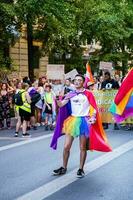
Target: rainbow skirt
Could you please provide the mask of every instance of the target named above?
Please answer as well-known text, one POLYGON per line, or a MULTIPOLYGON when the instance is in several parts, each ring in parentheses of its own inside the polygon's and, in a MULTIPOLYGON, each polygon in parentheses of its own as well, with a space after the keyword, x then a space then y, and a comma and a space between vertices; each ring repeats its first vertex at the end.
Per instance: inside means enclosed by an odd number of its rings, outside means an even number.
POLYGON ((84 135, 84 136, 88 138, 89 136, 89 132, 90 126, 87 121, 88 121, 88 118, 86 117, 81 117, 69 116, 64 122, 63 127, 62 133, 63 131, 63 133, 71 135, 72 137, 76 137, 84 135))

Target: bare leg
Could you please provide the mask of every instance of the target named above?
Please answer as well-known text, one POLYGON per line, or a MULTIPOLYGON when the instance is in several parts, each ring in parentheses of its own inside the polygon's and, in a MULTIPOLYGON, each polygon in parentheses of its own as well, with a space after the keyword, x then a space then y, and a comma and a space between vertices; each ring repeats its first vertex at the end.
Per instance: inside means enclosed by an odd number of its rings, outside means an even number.
POLYGON ((87 153, 86 146, 87 138, 84 136, 82 136, 78 139, 80 139, 80 167, 78 168, 83 169, 85 162, 87 153))
POLYGON ((66 170, 67 166, 70 153, 70 149, 72 145, 72 143, 74 139, 72 136, 68 135, 65 136, 65 141, 63 153, 63 166, 66 170))
POLYGON ((18 119, 16 126, 16 132, 20 132, 19 131, 21 124, 21 119, 19 115, 17 118, 17 121, 18 119))
POLYGON ((37 123, 41 123, 41 114, 42 110, 38 108, 36 109, 37 111, 37 123))
POLYGON ((31 120, 30 121, 32 126, 35 126, 36 121, 35 116, 31 116, 31 120))
POLYGON ((27 128, 27 126, 28 122, 24 120, 22 126, 22 130, 23 134, 26 134, 27 128))
POLYGON ((45 125, 48 125, 48 114, 46 114, 45 119, 45 125))
POLYGON ((48 124, 51 130, 52 130, 52 116, 53 115, 49 114, 48 119, 48 124))

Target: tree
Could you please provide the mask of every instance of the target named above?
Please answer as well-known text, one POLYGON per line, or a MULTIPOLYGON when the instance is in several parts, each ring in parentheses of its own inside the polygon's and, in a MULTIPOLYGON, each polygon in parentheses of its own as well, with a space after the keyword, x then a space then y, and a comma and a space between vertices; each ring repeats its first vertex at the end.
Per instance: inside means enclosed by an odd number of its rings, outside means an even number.
POLYGON ((94 38, 96 42, 97 41, 100 42, 101 49, 91 56, 91 61, 99 62, 101 60, 109 61, 113 61, 116 65, 118 65, 118 61, 122 62, 122 66, 123 74, 125 73, 128 61, 131 60, 132 56, 133 44, 132 46, 133 30, 133 5, 132 1, 128 0, 120 0, 116 1, 112 0, 113 1, 105 0, 85 0, 85 4, 83 5, 82 14, 83 17, 79 20, 79 26, 82 32, 81 38, 84 42, 86 39, 89 43, 93 41, 94 38))
POLYGON ((106 61, 112 61, 117 66, 122 62, 122 69, 124 74, 129 61, 132 60, 133 54, 133 46, 132 42, 133 36, 133 4, 131 0, 90 0, 57 0, 59 1, 51 0, 19 0, 15 1, 14 8, 10 0, 5 5, 5 0, 0 5, 0 13, 3 17, 3 20, 1 17, 0 31, 0 35, 2 39, 2 46, 8 46, 14 38, 14 34, 12 30, 19 29, 23 24, 27 26, 29 72, 30 77, 33 77, 33 40, 37 40, 42 42, 42 52, 46 54, 50 55, 50 62, 65 63, 67 67, 66 71, 67 71, 73 68, 77 68, 83 72, 83 61, 82 57, 83 51, 82 44, 91 44, 94 40, 100 43, 101 49, 95 51, 90 57, 90 61, 96 66, 101 60, 106 61), (57 60, 57 56, 61 58, 57 60))
POLYGON ((74 68, 75 68, 80 72, 84 73, 85 72, 85 68, 83 64, 83 48, 81 47, 82 41, 80 41, 80 33, 78 20, 78 16, 80 16, 81 12, 81 8, 79 5, 84 1, 78 0, 80 1, 72 1, 70 5, 69 6, 69 14, 68 14, 64 17, 65 21, 65 26, 66 26, 65 30, 63 25, 56 26, 56 24, 54 21, 51 23, 55 24, 54 26, 50 24, 49 23, 47 29, 44 29, 40 30, 42 34, 39 33, 44 40, 44 48, 50 52, 50 57, 49 62, 58 64, 61 63, 65 64, 65 71, 67 72, 74 68), (53 30, 52 27, 56 27, 53 30), (50 35, 49 36, 49 37, 46 36, 50 35), (46 39, 49 38, 49 40, 46 39), (58 29, 56 28, 59 27, 58 29))
POLYGON ((29 69, 29 74, 30 78, 33 78, 33 71, 32 67, 33 65, 32 61, 33 49, 33 40, 37 40, 42 41, 42 48, 45 53, 49 53, 53 48, 55 44, 55 41, 57 41, 57 38, 65 38, 69 37, 72 33, 71 33, 74 28, 73 19, 74 21, 74 12, 73 1, 57 0, 59 1, 49 0, 18 0, 15 5, 15 6, 18 22, 23 25, 26 24, 27 26, 28 51, 29 69))
POLYGON ((13 2, 8 0, 9 1, 3 0, 1 0, 0 5, 0 66, 1 68, 5 67, 9 68, 11 63, 11 60, 9 56, 9 45, 10 45, 14 42, 16 35, 14 34, 16 34, 15 30, 16 24, 14 16, 13 2))

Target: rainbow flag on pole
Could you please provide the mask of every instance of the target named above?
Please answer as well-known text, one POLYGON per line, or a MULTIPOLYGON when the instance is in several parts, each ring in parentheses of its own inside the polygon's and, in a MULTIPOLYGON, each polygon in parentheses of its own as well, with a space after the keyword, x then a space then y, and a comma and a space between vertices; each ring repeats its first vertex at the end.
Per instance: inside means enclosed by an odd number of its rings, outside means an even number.
POLYGON ((87 88, 87 86, 88 82, 95 83, 91 70, 91 68, 88 62, 86 65, 86 73, 85 78, 84 87, 87 88))

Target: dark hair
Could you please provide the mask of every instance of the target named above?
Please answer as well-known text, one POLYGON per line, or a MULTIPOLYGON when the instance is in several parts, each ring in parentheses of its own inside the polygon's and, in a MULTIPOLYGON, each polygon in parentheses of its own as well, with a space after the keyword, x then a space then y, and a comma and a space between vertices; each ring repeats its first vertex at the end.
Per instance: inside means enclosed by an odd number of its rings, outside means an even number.
POLYGON ((110 72, 107 71, 107 73, 106 71, 104 75, 108 75, 110 78, 110 72))
POLYGON ((38 87, 43 87, 44 84, 43 83, 39 81, 38 83, 38 87))
POLYGON ((70 81, 72 80, 70 78, 66 78, 68 79, 64 79, 70 81))
POLYGON ((50 84, 46 84, 45 88, 49 87, 47 88, 52 89, 52 86, 50 84))
POLYGON ((74 77, 81 77, 84 83, 85 80, 85 78, 82 74, 78 74, 74 77))
POLYGON ((17 89, 18 87, 18 86, 20 83, 22 87, 22 85, 21 81, 18 81, 15 85, 17 89))
POLYGON ((27 76, 23 78, 23 82, 26 83, 27 83, 27 82, 29 79, 27 76))
POLYGON ((6 87, 6 91, 8 88, 8 86, 6 82, 2 82, 1 85, 1 90, 4 84, 6 87))

